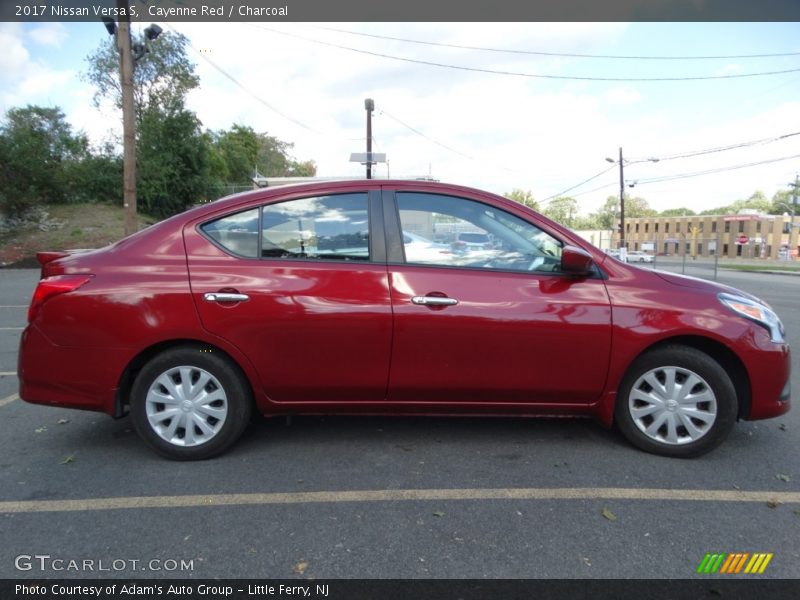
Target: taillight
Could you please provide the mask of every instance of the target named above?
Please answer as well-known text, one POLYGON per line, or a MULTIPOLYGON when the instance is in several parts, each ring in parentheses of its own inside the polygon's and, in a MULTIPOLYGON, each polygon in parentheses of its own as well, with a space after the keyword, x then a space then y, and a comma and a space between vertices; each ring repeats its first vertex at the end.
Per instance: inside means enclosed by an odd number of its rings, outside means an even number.
POLYGON ((49 277, 40 280, 34 292, 28 312, 28 323, 32 322, 35 318, 45 301, 54 296, 76 290, 88 282, 93 276, 82 274, 80 275, 61 275, 49 277))

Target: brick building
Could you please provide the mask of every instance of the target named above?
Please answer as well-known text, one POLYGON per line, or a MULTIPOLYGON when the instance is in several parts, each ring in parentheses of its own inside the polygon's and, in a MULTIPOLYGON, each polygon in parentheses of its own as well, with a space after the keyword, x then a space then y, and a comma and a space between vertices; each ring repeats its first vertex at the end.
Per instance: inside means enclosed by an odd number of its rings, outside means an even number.
MULTIPOLYGON (((701 257, 716 256, 732 258, 744 258, 797 259, 800 242, 800 220, 795 216, 793 227, 789 215, 737 214, 733 215, 714 215, 702 216, 625 218, 626 243, 628 250, 642 250, 662 255, 691 255, 701 257)), ((614 232, 612 246, 617 248, 619 241, 619 234, 614 232)))

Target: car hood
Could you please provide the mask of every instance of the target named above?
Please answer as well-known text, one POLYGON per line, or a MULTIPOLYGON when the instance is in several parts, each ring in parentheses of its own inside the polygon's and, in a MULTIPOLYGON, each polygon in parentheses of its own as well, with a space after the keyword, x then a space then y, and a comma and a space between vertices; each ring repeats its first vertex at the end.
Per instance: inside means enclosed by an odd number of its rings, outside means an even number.
POLYGON ((690 276, 683 275, 658 271, 652 271, 652 274, 671 284, 716 294, 721 292, 725 292, 736 295, 742 296, 766 305, 766 303, 757 297, 736 288, 726 285, 690 276))

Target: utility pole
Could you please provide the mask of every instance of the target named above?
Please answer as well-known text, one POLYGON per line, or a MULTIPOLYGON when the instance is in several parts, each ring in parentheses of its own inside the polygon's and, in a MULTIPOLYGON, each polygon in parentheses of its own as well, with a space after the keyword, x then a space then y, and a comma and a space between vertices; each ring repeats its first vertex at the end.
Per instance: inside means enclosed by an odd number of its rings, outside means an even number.
POLYGON ((368 97, 365 101, 365 108, 367 112, 366 146, 367 152, 366 176, 367 180, 372 178, 372 113, 374 109, 374 100, 368 97))
POLYGON ((624 173, 623 150, 621 146, 619 149, 619 160, 620 194, 620 241, 619 248, 626 248, 625 233, 625 223, 624 184, 624 173))
POLYGON ((120 79, 122 95, 123 127, 123 204, 125 211, 125 236, 137 232, 136 163, 135 130, 135 114, 133 84, 133 71, 134 67, 131 49, 130 24, 130 18, 127 13, 128 7, 126 0, 117 0, 117 6, 121 9, 119 18, 117 34, 117 43, 120 59, 120 79))

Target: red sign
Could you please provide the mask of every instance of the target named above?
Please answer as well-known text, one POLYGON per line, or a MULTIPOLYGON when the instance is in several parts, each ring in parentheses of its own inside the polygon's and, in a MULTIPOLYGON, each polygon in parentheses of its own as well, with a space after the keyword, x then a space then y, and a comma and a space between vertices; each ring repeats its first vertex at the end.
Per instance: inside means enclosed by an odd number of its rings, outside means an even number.
POLYGON ((740 235, 737 240, 737 244, 744 245, 748 243, 748 237, 745 235, 740 235))

